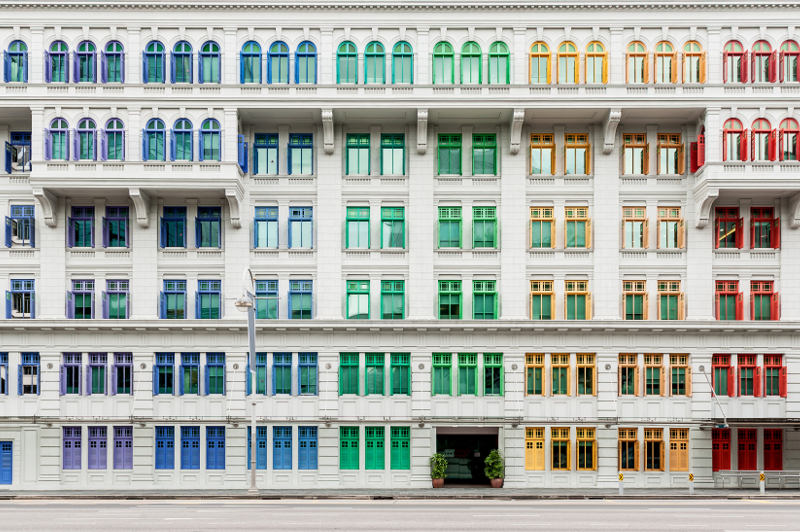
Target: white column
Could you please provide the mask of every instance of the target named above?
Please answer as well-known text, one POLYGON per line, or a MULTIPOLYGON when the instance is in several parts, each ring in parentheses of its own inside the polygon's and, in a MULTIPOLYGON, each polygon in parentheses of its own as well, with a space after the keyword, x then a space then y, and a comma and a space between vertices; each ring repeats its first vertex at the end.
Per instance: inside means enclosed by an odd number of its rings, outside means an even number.
POLYGON ((498 151, 503 161, 500 180, 501 198, 498 210, 500 261, 500 316, 505 319, 518 319, 523 320, 528 318, 528 304, 529 291, 526 278, 527 248, 527 230, 521 230, 520 220, 526 220, 528 216, 526 200, 527 162, 527 151, 521 147, 518 153, 511 155, 509 140, 505 134, 498 137, 498 151))
POLYGON ((415 84, 423 85, 431 83, 431 67, 430 62, 431 52, 429 42, 429 27, 419 27, 417 30, 417 46, 414 52, 414 57, 415 67, 414 78, 415 84))
POLYGON ((29 44, 28 55, 28 79, 29 83, 44 83, 44 37, 44 28, 40 26, 35 26, 31 28, 31 40, 29 44))
POLYGON ((431 144, 436 135, 429 127, 427 131, 427 149, 424 155, 416 153, 417 137, 417 128, 411 127, 407 144, 410 153, 408 168, 409 191, 406 217, 409 272, 406 287, 409 319, 434 319, 437 288, 433 272, 434 250, 436 246, 436 218, 437 208, 433 193, 435 178, 435 146, 431 144))
POLYGON ((327 26, 321 29, 321 38, 317 58, 319 73, 318 84, 334 84, 336 80, 335 78, 334 63, 335 52, 332 34, 334 28, 327 26))
MULTIPOLYGON (((343 152, 341 127, 334 127, 334 154, 327 155, 317 146, 317 201, 314 207, 314 245, 316 249, 317 267, 317 275, 314 287, 314 298, 317 311, 315 318, 324 319, 341 319, 344 296, 344 285, 341 271, 343 214, 342 201, 342 160, 343 152)), ((316 138, 322 138, 321 131, 318 131, 316 138)))
POLYGON ((238 69, 238 50, 236 36, 236 27, 226 27, 224 30, 224 45, 221 53, 222 57, 221 60, 222 64, 221 81, 224 84, 236 84, 239 82, 238 69))
POLYGON ((143 46, 141 42, 141 30, 137 27, 127 27, 128 34, 127 45, 125 49, 125 81, 128 83, 142 83, 141 61, 143 50, 143 46))
POLYGON ((594 169, 594 193, 593 204, 590 208, 590 215, 592 222, 593 275, 589 287, 593 295, 593 319, 620 319, 620 307, 621 287, 619 271, 620 228, 621 212, 619 198, 619 139, 615 143, 615 149, 609 154, 604 154, 602 147, 602 127, 596 124, 592 141, 594 169))

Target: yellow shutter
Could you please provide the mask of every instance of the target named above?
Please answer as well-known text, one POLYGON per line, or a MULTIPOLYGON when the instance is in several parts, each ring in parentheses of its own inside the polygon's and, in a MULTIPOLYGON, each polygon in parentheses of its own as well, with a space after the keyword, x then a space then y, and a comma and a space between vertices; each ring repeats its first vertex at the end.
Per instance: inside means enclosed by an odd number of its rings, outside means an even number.
POLYGON ((592 395, 595 396, 597 395, 597 364, 595 359, 593 367, 593 378, 592 395))
POLYGON ((585 151, 585 164, 586 174, 589 175, 591 174, 591 144, 587 144, 585 151))
POLYGON ((643 248, 648 250, 649 246, 649 219, 646 218, 644 221, 643 234, 643 248))
POLYGON ((678 77, 677 67, 678 65, 678 52, 676 51, 672 53, 671 62, 671 83, 677 83, 678 77))
POLYGON ((547 84, 551 84, 551 71, 552 55, 554 54, 550 54, 548 55, 547 56, 547 63, 546 74, 547 72, 546 78, 547 84))
POLYGON ((572 464, 571 457, 572 459, 571 450, 571 440, 567 440, 567 470, 572 470, 572 464))
POLYGON ((677 242, 678 248, 683 249, 685 246, 685 224, 683 219, 680 219, 678 223, 678 235, 677 242))
POLYGON ((706 83, 706 52, 702 52, 700 56, 699 63, 699 83, 706 83))
POLYGON ((649 294, 644 292, 643 297, 643 318, 644 320, 648 320, 649 298, 649 294))
POLYGON ((662 438, 660 448, 660 465, 659 470, 663 471, 665 468, 665 451, 665 441, 662 436, 662 438))
POLYGON ((625 59, 625 74, 626 84, 630 82, 629 79, 629 72, 630 54, 626 52, 625 59))
POLYGON ((681 54, 679 64, 680 62, 681 78, 683 83, 687 83, 686 68, 686 54, 681 54))
POLYGON ((556 146, 552 145, 550 150, 551 164, 551 175, 555 175, 556 169, 556 162, 555 147, 556 146))
POLYGON ((544 440, 540 440, 541 448, 535 449, 536 452, 534 465, 536 470, 541 470, 542 472, 545 468, 545 459, 544 444, 544 440))
POLYGON ((638 441, 637 439, 634 443, 635 453, 635 457, 636 471, 639 471, 641 466, 640 457, 640 446, 638 445, 638 441))
POLYGON ((637 364, 634 369, 634 384, 635 382, 634 391, 634 395, 639 397, 640 393, 640 373, 638 363, 638 356, 637 359, 637 364))
POLYGON ((592 302, 591 293, 587 293, 586 296, 586 306, 585 313, 587 321, 592 319, 592 302))
POLYGON ((678 150, 678 169, 677 169, 679 174, 683 175, 685 171, 685 164, 684 147, 682 143, 678 150))
POLYGON ((646 143, 644 147, 643 173, 645 175, 649 175, 650 171, 649 156, 649 143, 646 143))
POLYGON ((526 440, 525 463, 525 470, 533 470, 535 461, 534 460, 534 451, 535 441, 530 440, 526 440))
POLYGON ((608 52, 603 53, 602 74, 602 83, 607 85, 608 81, 608 52))
MULTIPOLYGON (((555 248, 556 246, 556 222, 555 217, 551 219, 551 248, 555 248)), ((552 303, 551 301, 551 305, 552 307, 552 303)))
POLYGON ((587 219, 586 224, 586 236, 585 234, 586 242, 586 247, 587 249, 592 248, 592 244, 591 219, 587 219))
POLYGON ((687 366, 686 371, 686 395, 691 398, 692 392, 692 371, 690 366, 687 366))
POLYGON ((574 72, 575 78, 575 82, 576 84, 580 83, 580 53, 576 53, 575 58, 574 72))
POLYGON ((625 231, 625 225, 626 219, 623 217, 622 221, 621 219, 620 234, 622 242, 622 249, 626 248, 625 231))
POLYGON ((649 67, 650 59, 652 56, 652 54, 648 53, 646 54, 645 55, 645 59, 643 62, 643 82, 646 84, 650 82, 649 77, 649 67))
POLYGON ((685 319, 684 314, 685 314, 684 303, 684 294, 685 293, 681 292, 678 297, 678 318, 679 320, 683 320, 685 319))
POLYGON ((665 378, 666 370, 667 372, 666 366, 662 365, 661 367, 660 365, 660 395, 665 397, 666 393, 665 378))

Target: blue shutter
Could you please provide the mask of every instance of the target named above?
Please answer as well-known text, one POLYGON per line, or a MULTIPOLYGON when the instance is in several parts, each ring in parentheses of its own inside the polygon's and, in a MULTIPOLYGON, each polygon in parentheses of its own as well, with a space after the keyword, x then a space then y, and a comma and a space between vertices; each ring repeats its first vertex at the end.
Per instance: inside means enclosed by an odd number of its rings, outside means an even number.
POLYGON ((180 396, 184 394, 184 365, 180 363, 179 368, 179 384, 178 395, 180 396))
POLYGON ((248 361, 246 365, 246 395, 251 395, 252 391, 252 378, 250 364, 248 359, 248 361))
POLYGON ((199 292, 196 292, 195 297, 195 319, 200 319, 201 312, 200 311, 200 296, 199 292))
POLYGON ((10 291, 6 291, 6 318, 9 319, 11 318, 12 304, 12 298, 11 293, 10 291))
POLYGON ((73 293, 68 291, 67 293, 66 302, 67 307, 66 310, 66 314, 68 319, 74 319, 74 297, 73 293))
POLYGON ((22 365, 21 363, 18 367, 18 379, 17 383, 18 385, 17 387, 18 395, 23 395, 23 383, 22 385, 23 369, 22 365))
POLYGON ((120 79, 121 83, 125 83, 125 53, 124 51, 119 55, 120 61, 120 79))
POLYGON ((4 82, 8 83, 10 80, 10 59, 9 55, 7 51, 4 51, 4 82))
POLYGON ((160 319, 166 319, 166 295, 163 291, 160 293, 159 314, 160 319))
POLYGON ((107 54, 104 50, 101 54, 101 62, 100 75, 101 83, 107 83, 107 54))
MULTIPOLYGON (((171 67, 170 82, 174 84, 175 83, 176 71, 176 67, 174 53, 170 53, 170 65, 171 67)), ((164 55, 166 58, 166 53, 164 55)))
POLYGON ((152 387, 153 391, 152 390, 153 395, 159 395, 158 378, 158 368, 157 364, 154 364, 152 369, 153 375, 152 387))
POLYGON ((147 60, 147 54, 143 52, 142 57, 142 82, 146 84, 150 80, 148 79, 147 60))
POLYGON ((52 71, 52 64, 50 52, 46 51, 44 55, 45 57, 45 68, 44 77, 46 83, 50 83, 52 79, 51 75, 52 71))
POLYGON ((12 220, 7 216, 5 218, 5 247, 11 247, 12 220))
POLYGON ((29 217, 29 222, 30 228, 29 226, 30 234, 30 244, 32 248, 35 248, 35 218, 33 217, 29 217))
POLYGON ((27 52, 23 52, 23 82, 27 83, 28 81, 28 52, 26 51, 27 52))
POLYGON ((5 169, 6 173, 10 174, 11 172, 11 146, 9 142, 5 142, 5 169))
POLYGON ((196 217, 195 220, 195 247, 200 247, 201 241, 201 231, 198 217, 196 217))
POLYGON ((30 303, 31 307, 30 306, 31 310, 30 315, 31 313, 31 319, 35 319, 35 292, 31 292, 31 299, 30 303))
MULTIPOLYGON (((203 82, 203 56, 201 52, 198 52, 197 56, 198 60, 198 81, 201 85, 203 82)), ((192 62, 192 69, 193 67, 193 60, 192 62)))
POLYGON ((149 141, 146 129, 142 129, 142 161, 148 161, 149 147, 149 141))
POLYGON ((176 144, 175 131, 174 129, 170 129, 170 160, 173 161, 176 159, 176 144))
POLYGON ((199 161, 203 161, 204 160, 204 156, 203 143, 204 134, 202 130, 199 130, 198 133, 197 137, 198 139, 197 143, 198 147, 198 157, 199 161))
POLYGON ((204 382, 205 386, 204 391, 205 393, 202 395, 209 395, 209 389, 210 381, 209 377, 208 364, 206 364, 205 369, 205 377, 204 382))
POLYGON ((102 290, 101 294, 102 316, 103 319, 108 319, 109 312, 108 307, 108 299, 107 292, 102 290))

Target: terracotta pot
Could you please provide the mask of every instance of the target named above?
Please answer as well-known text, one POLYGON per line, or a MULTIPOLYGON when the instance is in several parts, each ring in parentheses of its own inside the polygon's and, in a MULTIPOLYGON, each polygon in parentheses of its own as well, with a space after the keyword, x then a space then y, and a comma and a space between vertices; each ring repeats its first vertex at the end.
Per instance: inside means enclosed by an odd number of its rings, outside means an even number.
POLYGON ((503 486, 504 479, 502 478, 497 478, 493 479, 490 479, 490 484, 492 488, 502 488, 503 486))
POLYGON ((433 488, 442 488, 444 485, 444 478, 433 478, 432 480, 432 484, 433 488))

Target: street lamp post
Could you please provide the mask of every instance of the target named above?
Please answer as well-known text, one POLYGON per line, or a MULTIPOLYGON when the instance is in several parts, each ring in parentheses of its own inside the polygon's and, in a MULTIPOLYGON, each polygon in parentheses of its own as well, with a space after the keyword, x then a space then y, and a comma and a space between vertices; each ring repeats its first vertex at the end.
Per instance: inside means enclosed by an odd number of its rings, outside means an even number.
MULTIPOLYGON (((242 278, 242 294, 240 298, 235 301, 235 305, 238 310, 247 312, 247 321, 248 343, 249 351, 248 356, 250 371, 255 371, 256 364, 255 357, 255 316, 256 310, 255 305, 254 282, 254 278, 250 269, 245 267, 242 278)), ((253 399, 251 403, 250 452, 250 483, 249 492, 253 493, 257 493, 256 481, 256 403, 253 399)), ((251 376, 245 371, 245 378, 248 382, 251 376)), ((255 397, 254 392, 251 396, 255 397)))

